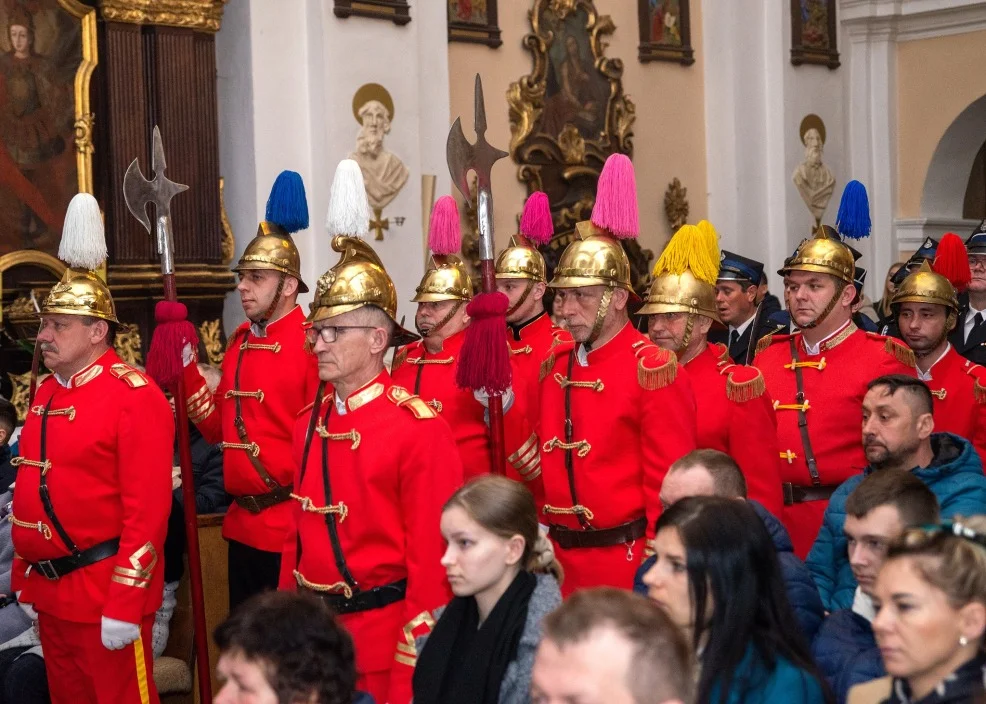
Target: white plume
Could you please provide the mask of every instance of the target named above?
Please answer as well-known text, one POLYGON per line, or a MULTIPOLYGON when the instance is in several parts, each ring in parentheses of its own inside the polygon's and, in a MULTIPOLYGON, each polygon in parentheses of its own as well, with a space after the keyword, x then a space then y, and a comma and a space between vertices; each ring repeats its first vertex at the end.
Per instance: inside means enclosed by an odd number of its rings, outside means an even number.
POLYGON ((326 225, 329 235, 346 235, 364 237, 368 234, 370 210, 360 167, 354 160, 345 159, 338 164, 331 189, 326 225))
POLYGON ((59 259, 74 268, 91 270, 99 267, 107 258, 107 248, 103 222, 98 201, 89 193, 79 193, 71 199, 66 212, 58 254, 59 259))

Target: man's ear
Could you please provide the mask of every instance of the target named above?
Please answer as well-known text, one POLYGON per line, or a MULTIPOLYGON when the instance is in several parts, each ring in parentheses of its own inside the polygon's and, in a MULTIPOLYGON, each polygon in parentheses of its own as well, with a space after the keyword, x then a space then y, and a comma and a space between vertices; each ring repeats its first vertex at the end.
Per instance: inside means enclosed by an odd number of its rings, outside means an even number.
POLYGON ((849 284, 844 287, 840 297, 842 305, 846 307, 850 307, 856 295, 857 291, 855 285, 849 284))
POLYGON ((617 288, 613 290, 611 302, 611 306, 613 309, 621 311, 626 309, 629 301, 629 294, 624 288, 617 288))
POLYGON ((531 296, 536 300, 542 300, 546 292, 546 283, 542 282, 535 282, 531 292, 531 296))
POLYGON ((299 286, 299 282, 297 278, 293 276, 286 276, 282 289, 282 295, 286 297, 292 296, 298 292, 299 286))
POLYGON ((934 421, 932 413, 922 413, 917 419, 916 426, 918 438, 922 440, 927 439, 934 432, 934 421))

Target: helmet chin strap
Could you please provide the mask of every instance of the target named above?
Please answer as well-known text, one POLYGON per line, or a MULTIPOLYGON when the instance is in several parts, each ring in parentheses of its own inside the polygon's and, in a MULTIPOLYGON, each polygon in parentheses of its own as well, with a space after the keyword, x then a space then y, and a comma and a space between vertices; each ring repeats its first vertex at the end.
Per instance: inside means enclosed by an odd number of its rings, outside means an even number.
POLYGON ((845 282, 839 281, 836 291, 832 298, 820 314, 813 320, 803 325, 797 326, 802 329, 808 329, 815 328, 824 321, 833 310, 836 304, 839 300, 846 285, 845 282))
POLYGON ((269 322, 274 313, 281 298, 286 276, 285 272, 280 272, 278 283, 274 295, 270 304, 260 320, 254 322, 262 329, 269 322))
POLYGON ((593 344, 598 338, 602 330, 603 324, 610 306, 613 294, 613 289, 607 288, 602 295, 600 303, 597 309, 595 321, 588 338, 583 344, 587 351, 591 349, 593 344))
POLYGON ((680 360, 682 360, 691 340, 693 332, 696 316, 694 313, 689 313, 686 322, 685 331, 680 345, 675 351, 676 357, 680 360))
POLYGON ((463 304, 463 300, 457 300, 455 304, 451 309, 448 314, 426 333, 415 321, 415 326, 418 333, 423 337, 431 336, 443 328, 456 314, 463 304))
POLYGON ((518 300, 516 304, 508 309, 505 314, 506 317, 513 315, 527 300, 533 288, 534 280, 528 279, 524 292, 518 300))
MULTIPOLYGON (((949 307, 947 315, 946 322, 942 333, 930 347, 929 351, 923 354, 915 352, 915 356, 919 358, 924 358, 930 355, 933 351, 938 349, 940 345, 946 341, 950 333, 954 328, 957 321, 957 313, 949 307)), ((899 325, 899 309, 896 317, 899 325)))

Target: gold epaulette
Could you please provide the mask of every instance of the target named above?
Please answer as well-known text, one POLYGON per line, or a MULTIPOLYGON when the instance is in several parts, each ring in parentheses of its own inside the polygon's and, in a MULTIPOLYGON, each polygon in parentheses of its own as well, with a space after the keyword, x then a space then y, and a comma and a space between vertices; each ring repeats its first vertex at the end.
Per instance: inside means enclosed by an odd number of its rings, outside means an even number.
POLYGON ((768 348, 773 342, 774 335, 773 333, 769 333, 757 341, 755 348, 754 356, 758 355, 768 348))
POLYGON ((408 346, 405 345, 395 352, 392 363, 391 368, 392 373, 402 366, 407 358, 408 354, 408 346))
POLYGON ((719 363, 728 363, 730 360, 727 346, 721 343, 712 343, 713 352, 719 363))
POLYGON ((227 338, 226 351, 228 351, 234 347, 234 345, 238 344, 237 339, 240 335, 248 332, 249 328, 249 322, 244 322, 227 338))
POLYGON ((678 369, 677 358, 673 352, 662 349, 653 345, 647 344, 639 348, 636 352, 638 360, 638 382, 644 390, 654 390, 663 388, 673 383, 676 378, 678 369), (657 366, 648 366, 647 362, 657 362, 657 366))
POLYGON ((974 379, 974 398, 977 404, 986 404, 986 388, 981 383, 983 377, 986 372, 981 365, 975 364, 970 361, 966 361, 963 370, 974 379))
POLYGON ((764 377, 758 368, 738 365, 727 365, 719 372, 727 374, 726 385, 726 396, 731 401, 741 403, 761 397, 766 390, 764 377), (736 376, 749 376, 750 372, 752 376, 748 379, 737 381, 736 376), (747 374, 742 373, 748 370, 747 374))
POLYGON ((554 352, 549 352, 547 359, 543 360, 540 366, 539 379, 539 383, 547 377, 554 366, 556 359, 554 352))
POLYGON ((912 368, 916 366, 916 359, 913 351, 903 342, 893 337, 883 336, 876 333, 868 332, 866 334, 873 339, 884 339, 884 351, 891 355, 900 362, 905 365, 912 368))
POLYGON ((132 388, 139 388, 148 384, 149 380, 143 373, 135 368, 123 363, 116 363, 110 367, 110 372, 114 377, 123 381, 132 388))
POLYGON ((408 409, 417 419, 430 419, 438 417, 438 413, 417 395, 413 395, 403 387, 395 385, 390 387, 387 393, 387 397, 398 406, 408 409))

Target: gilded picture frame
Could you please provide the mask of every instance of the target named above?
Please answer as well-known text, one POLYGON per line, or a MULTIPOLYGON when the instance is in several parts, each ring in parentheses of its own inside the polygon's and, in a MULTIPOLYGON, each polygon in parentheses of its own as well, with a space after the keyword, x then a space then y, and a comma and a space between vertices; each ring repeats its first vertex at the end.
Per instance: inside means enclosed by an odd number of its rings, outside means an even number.
POLYGON ((4 160, 0 197, 0 255, 26 249, 56 254, 63 220, 71 196, 78 192, 93 192, 93 115, 90 105, 90 80, 98 62, 96 10, 76 0, 35 0, 31 3, 7 2, 0 17, 0 91, 9 97, 2 101, 7 112, 0 116, 0 159, 4 160), (25 104, 17 109, 18 99, 25 104))
POLYGON ((833 70, 841 65, 837 48, 837 0, 791 0, 791 18, 792 36, 791 63, 796 66, 806 64, 824 65, 833 70))
POLYGON ((497 0, 446 0, 448 16, 448 41, 482 44, 495 48, 502 46, 501 31, 498 25, 498 15, 497 0))
POLYGON ((638 0, 638 19, 640 38, 638 57, 641 62, 663 61, 679 63, 685 66, 693 65, 695 61, 690 34, 690 0, 638 0))
POLYGON ((334 0, 333 14, 338 18, 361 17, 375 19, 390 20, 399 26, 408 24, 411 20, 410 13, 410 7, 407 0, 334 0))

